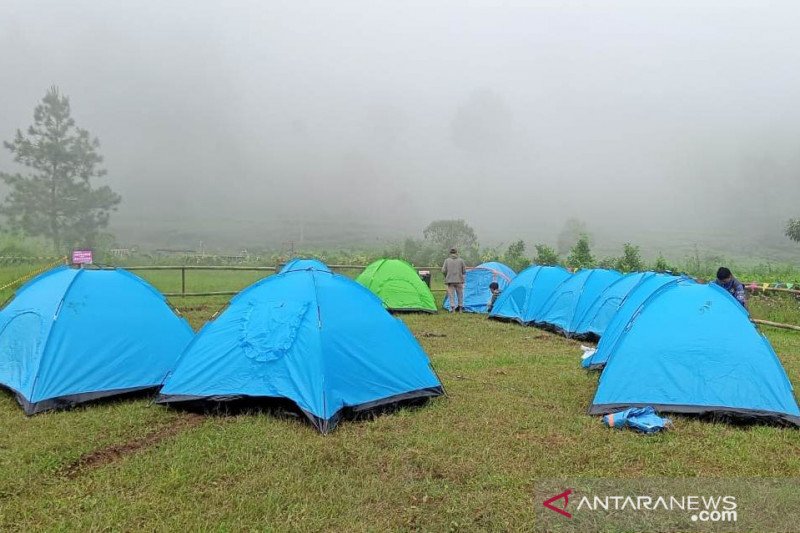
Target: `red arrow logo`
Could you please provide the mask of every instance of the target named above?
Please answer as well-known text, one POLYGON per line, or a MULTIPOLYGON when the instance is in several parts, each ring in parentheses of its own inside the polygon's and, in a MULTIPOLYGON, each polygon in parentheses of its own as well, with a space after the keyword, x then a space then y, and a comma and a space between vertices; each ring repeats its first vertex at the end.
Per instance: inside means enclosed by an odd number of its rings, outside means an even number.
POLYGON ((563 492, 544 501, 543 506, 564 516, 568 518, 572 518, 572 514, 566 511, 567 506, 569 502, 569 495, 573 493, 573 489, 568 489, 563 492), (553 503, 562 499, 565 501, 562 507, 555 506, 553 503))

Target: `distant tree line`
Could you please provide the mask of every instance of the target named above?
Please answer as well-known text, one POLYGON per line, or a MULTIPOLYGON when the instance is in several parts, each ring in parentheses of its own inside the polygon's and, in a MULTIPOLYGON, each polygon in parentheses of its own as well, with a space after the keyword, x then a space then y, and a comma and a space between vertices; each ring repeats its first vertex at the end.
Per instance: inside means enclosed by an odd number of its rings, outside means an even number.
POLYGON ((383 256, 400 257, 417 266, 433 266, 441 264, 451 248, 455 247, 468 264, 473 265, 490 261, 500 261, 519 272, 532 264, 541 265, 561 265, 572 269, 600 267, 628 272, 645 270, 672 271, 671 267, 660 254, 653 265, 646 264, 642 259, 639 246, 628 243, 623 245, 622 254, 617 257, 608 257, 598 260, 591 251, 591 239, 585 223, 576 219, 569 219, 558 236, 557 249, 542 243, 534 245, 535 255, 528 257, 524 240, 513 241, 507 247, 481 248, 475 230, 463 219, 433 221, 424 229, 422 239, 407 238, 402 243, 383 251, 383 256))

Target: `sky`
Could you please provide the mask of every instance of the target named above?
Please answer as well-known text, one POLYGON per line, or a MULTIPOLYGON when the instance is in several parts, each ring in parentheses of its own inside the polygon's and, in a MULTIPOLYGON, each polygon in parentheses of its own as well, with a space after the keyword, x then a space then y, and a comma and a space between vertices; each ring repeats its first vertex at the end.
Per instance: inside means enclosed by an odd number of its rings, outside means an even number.
MULTIPOLYGON (((190 1, 0 1, 0 139, 9 140, 32 122, 33 108, 52 84, 69 96, 75 121, 100 139, 110 184, 124 199, 110 226, 122 245, 193 246, 199 239, 218 247, 269 246, 290 240, 376 243, 416 235, 433 219, 463 218, 475 228, 482 243, 553 242, 567 218, 581 218, 601 240, 644 244, 677 238, 705 245, 734 234, 746 241, 781 240, 786 218, 800 215, 796 200, 800 165, 800 4, 789 1, 620 1, 434 2, 190 1)), ((0 153, 0 170, 17 170, 6 150, 0 153)))

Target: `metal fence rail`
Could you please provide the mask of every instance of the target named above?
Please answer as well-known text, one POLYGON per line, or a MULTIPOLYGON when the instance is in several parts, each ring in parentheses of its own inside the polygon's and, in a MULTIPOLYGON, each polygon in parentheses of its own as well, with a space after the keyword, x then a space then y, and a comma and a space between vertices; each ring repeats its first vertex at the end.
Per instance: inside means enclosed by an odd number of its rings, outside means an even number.
POLYGON ((210 265, 206 266, 200 265, 154 265, 152 266, 141 265, 137 266, 119 267, 131 271, 175 271, 180 270, 181 274, 181 292, 167 292, 163 294, 168 297, 190 297, 213 296, 230 296, 238 294, 239 290, 235 291, 217 291, 195 292, 186 292, 186 271, 258 271, 275 272, 277 267, 259 266, 224 266, 210 265))
POLYGON ((153 266, 132 266, 110 267, 108 268, 122 268, 126 270, 197 270, 217 270, 240 271, 275 271, 277 267, 259 266, 220 266, 216 265, 212 266, 194 265, 157 265, 153 266))
MULTIPOLYGON (((93 268, 122 268, 132 271, 181 271, 181 292, 166 292, 165 296, 174 297, 230 296, 238 294, 239 290, 231 291, 186 292, 186 271, 226 271, 277 272, 283 265, 282 263, 275 266, 208 265, 140 265, 128 266, 94 265, 93 268)), ((67 258, 45 256, 41 257, 28 257, 0 256, 0 264, 13 264, 32 263, 55 260, 57 262, 47 266, 62 262, 67 262, 67 258)), ((747 291, 753 293, 778 292, 800 296, 800 289, 766 286, 762 283, 752 282, 744 284, 747 291)), ((364 270, 368 265, 338 264, 327 265, 333 270, 364 270)), ((439 266, 413 267, 418 270, 426 270, 435 273, 439 272, 439 266)), ((445 292, 445 288, 431 288, 432 292, 445 292)), ((16 284, 19 280, 13 280, 8 286, 16 284)))
MULTIPOLYGON (((279 264, 275 267, 263 266, 249 266, 189 265, 142 265, 126 267, 119 267, 134 271, 181 270, 181 291, 164 293, 169 297, 235 296, 239 291, 186 292, 186 271, 259 271, 274 272, 279 271, 284 264, 279 264)), ((744 285, 746 290, 753 293, 764 292, 781 292, 800 296, 800 290, 774 287, 765 287, 761 284, 752 282, 744 285)), ((345 265, 333 264, 327 266, 334 270, 365 270, 368 265, 345 265)), ((417 270, 427 270, 433 273, 438 271, 440 267, 426 266, 424 267, 413 267, 417 270)), ((445 288, 431 288, 431 292, 446 292, 445 288)))
MULTIPOLYGON (((280 264, 274 267, 266 266, 249 266, 189 265, 146 265, 124 266, 117 267, 132 271, 181 271, 181 292, 165 292, 164 295, 168 297, 195 297, 218 296, 232 296, 238 294, 241 290, 226 291, 186 292, 186 271, 255 271, 274 272, 279 271, 284 264, 280 264)), ((327 265, 334 270, 364 270, 367 265, 327 265)), ((428 270, 435 273, 439 267, 414 267, 418 270, 428 270)), ((445 292, 445 289, 431 289, 432 292, 445 292)), ((118 268, 114 266, 103 266, 102 268, 118 268)))

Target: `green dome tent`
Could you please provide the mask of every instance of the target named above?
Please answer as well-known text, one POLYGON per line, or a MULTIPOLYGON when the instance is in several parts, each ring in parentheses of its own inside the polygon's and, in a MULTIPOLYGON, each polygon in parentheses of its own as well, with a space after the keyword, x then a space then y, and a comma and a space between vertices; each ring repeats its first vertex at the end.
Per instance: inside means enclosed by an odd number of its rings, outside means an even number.
POLYGON ((386 308, 391 311, 419 311, 435 313, 437 309, 433 295, 427 285, 422 281, 417 272, 409 263, 396 259, 382 259, 372 263, 357 277, 356 281, 377 295, 383 302, 386 308))

